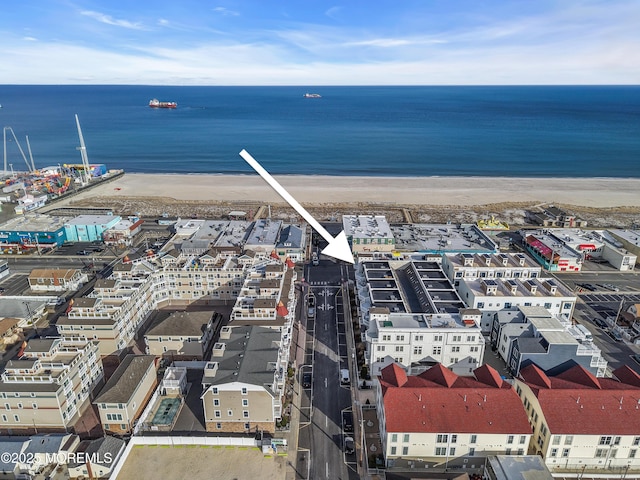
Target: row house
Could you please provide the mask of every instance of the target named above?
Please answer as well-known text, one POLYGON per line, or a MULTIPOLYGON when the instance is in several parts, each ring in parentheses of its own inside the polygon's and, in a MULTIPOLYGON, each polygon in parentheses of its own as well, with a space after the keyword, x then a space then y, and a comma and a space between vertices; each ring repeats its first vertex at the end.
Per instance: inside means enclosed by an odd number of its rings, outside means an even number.
POLYGON ((484 333, 489 334, 491 330, 495 313, 504 309, 515 309, 520 306, 535 306, 543 307, 555 316, 561 317, 567 320, 571 318, 576 301, 576 296, 563 285, 550 278, 535 278, 526 280, 514 279, 485 279, 469 280, 461 279, 457 288, 461 299, 471 308, 477 309, 482 312, 481 328, 484 333))
POLYGON ((622 475, 635 479, 640 473, 640 375, 626 365, 614 370, 611 378, 597 378, 585 368, 576 364, 555 375, 548 374, 534 364, 522 369, 515 381, 515 388, 522 401, 533 432, 529 453, 542 456, 550 470, 557 475, 572 472, 581 472, 590 477, 622 475))
POLYGON ((15 359, 8 362, 0 379, 0 398, 4 406, 1 415, 1 427, 5 432, 30 431, 65 431, 74 427, 79 418, 90 405, 89 400, 93 391, 103 378, 103 366, 98 354, 98 343, 77 338, 44 338, 30 340, 15 359))
POLYGON ((460 376, 439 364, 416 376, 409 376, 398 364, 391 364, 382 370, 376 390, 376 403, 384 456, 388 467, 409 465, 416 460, 426 467, 480 469, 488 455, 525 454, 532 434, 526 415, 516 391, 492 367, 485 365, 474 370, 472 376, 460 376))
POLYGON ((178 357, 184 359, 203 360, 206 356, 207 352, 216 333, 222 322, 222 315, 213 311, 205 311, 201 312, 172 312, 167 316, 163 315, 152 324, 146 332, 144 336, 146 348, 146 353, 159 356, 165 356, 169 355, 173 358, 178 357))
POLYGON ((92 402, 97 406, 101 423, 106 431, 120 435, 131 433, 133 427, 137 419, 143 411, 157 384, 156 355, 127 355, 92 402))
POLYGON ((452 253, 442 255, 442 268, 450 281, 457 285, 461 279, 471 280, 484 279, 527 279, 540 277, 542 268, 534 263, 525 255, 521 253, 509 254, 505 253, 493 254, 452 253))
POLYGON ((410 374, 415 375, 436 364, 441 363, 456 373, 468 374, 480 366, 484 354, 485 344, 479 324, 480 312, 464 308, 457 314, 426 314, 390 313, 386 307, 369 309, 370 321, 364 337, 366 342, 366 355, 371 375, 376 376, 380 374, 380 370, 391 361, 399 364, 410 374))
POLYGON ((222 327, 219 341, 214 345, 211 360, 206 365, 202 381, 203 391, 202 398, 206 428, 207 432, 233 432, 237 433, 260 432, 275 432, 275 421, 282 417, 282 400, 287 372, 288 352, 289 348, 282 345, 280 333, 274 329, 257 326, 222 327))
POLYGON ((517 376, 522 368, 533 362, 544 371, 553 370, 573 360, 598 377, 605 376, 608 363, 602 356, 602 352, 593 342, 591 334, 582 326, 559 320, 542 307, 518 307, 517 311, 500 311, 495 314, 490 337, 492 347, 508 366, 513 375, 517 376))
POLYGON ((88 276, 79 269, 33 269, 28 277, 28 281, 30 289, 35 292, 58 292, 75 291, 79 289, 82 285, 88 281, 88 276))

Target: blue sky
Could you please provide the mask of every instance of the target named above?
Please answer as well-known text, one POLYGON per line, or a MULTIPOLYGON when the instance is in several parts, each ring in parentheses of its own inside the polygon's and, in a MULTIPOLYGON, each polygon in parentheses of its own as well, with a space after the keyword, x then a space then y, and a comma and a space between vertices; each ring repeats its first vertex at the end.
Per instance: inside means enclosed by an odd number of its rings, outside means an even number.
POLYGON ((379 0, 357 1, 283 0, 20 0, 3 9, 0 18, 0 84, 147 84, 170 85, 372 85, 557 84, 640 84, 640 0, 379 0))

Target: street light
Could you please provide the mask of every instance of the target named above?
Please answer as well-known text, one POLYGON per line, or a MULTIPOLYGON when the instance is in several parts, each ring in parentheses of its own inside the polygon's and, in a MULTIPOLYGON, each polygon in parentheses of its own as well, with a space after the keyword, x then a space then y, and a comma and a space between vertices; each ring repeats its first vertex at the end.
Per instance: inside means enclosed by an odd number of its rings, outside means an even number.
POLYGON ((36 336, 39 336, 36 323, 37 322, 33 321, 33 316, 28 302, 24 300, 23 304, 26 308, 28 316, 27 318, 27 322, 31 322, 34 328, 36 336))

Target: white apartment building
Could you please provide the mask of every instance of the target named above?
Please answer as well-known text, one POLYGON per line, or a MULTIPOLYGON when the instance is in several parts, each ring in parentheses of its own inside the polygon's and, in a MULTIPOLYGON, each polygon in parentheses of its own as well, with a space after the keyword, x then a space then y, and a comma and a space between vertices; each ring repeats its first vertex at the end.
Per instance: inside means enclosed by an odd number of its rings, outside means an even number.
POLYGON ((366 355, 370 373, 374 377, 379 375, 382 368, 392 361, 398 363, 411 375, 415 375, 438 363, 442 364, 458 374, 469 374, 481 364, 484 353, 485 343, 479 324, 480 312, 466 309, 457 314, 425 314, 391 313, 385 308, 372 308, 369 312, 370 317, 369 326, 364 335, 366 343, 366 355))
POLYGON ((640 375, 626 365, 614 371, 612 378, 597 378, 578 364, 554 376, 546 374, 533 363, 522 370, 514 385, 524 405, 528 419, 533 429, 529 453, 541 455, 554 475, 582 472, 585 476, 612 478, 616 475, 635 479, 640 473, 640 417, 638 403, 640 388, 640 375))
POLYGON ((481 328, 484 333, 488 334, 491 330, 495 313, 504 309, 514 309, 520 306, 535 306, 543 307, 553 315, 570 320, 576 300, 576 296, 561 284, 551 279, 543 278, 534 278, 525 280, 515 279, 486 279, 467 280, 461 279, 457 288, 461 299, 471 308, 482 311, 481 328))
POLYGON ((452 283, 456 286, 461 279, 469 280, 484 279, 527 279, 540 277, 542 268, 522 253, 510 254, 503 253, 493 254, 450 253, 442 256, 442 269, 452 283))
POLYGON ((79 269, 33 269, 29 275, 28 280, 30 289, 35 292, 61 292, 78 290, 82 285, 88 281, 88 276, 79 269))
POLYGON ((563 244, 563 245, 584 256, 585 260, 605 261, 620 271, 626 271, 633 270, 637 261, 637 255, 627 250, 622 242, 606 230, 588 230, 564 228, 556 229, 550 230, 549 234, 563 244))
POLYGON ((416 376, 409 376, 398 364, 392 364, 382 370, 376 392, 376 404, 380 426, 380 435, 387 466, 411 466, 411 462, 420 462, 421 468, 481 468, 487 455, 505 454, 520 455, 524 454, 530 442, 532 432, 525 412, 516 391, 491 367, 487 365, 475 369, 472 376, 459 376, 439 364, 416 376))
POLYGON ((62 431, 73 427, 90 403, 89 399, 94 389, 103 379, 102 363, 99 357, 97 342, 74 338, 44 338, 30 340, 17 360, 10 360, 2 373, 0 380, 0 400, 4 405, 0 418, 1 422, 0 429, 14 431, 62 431))

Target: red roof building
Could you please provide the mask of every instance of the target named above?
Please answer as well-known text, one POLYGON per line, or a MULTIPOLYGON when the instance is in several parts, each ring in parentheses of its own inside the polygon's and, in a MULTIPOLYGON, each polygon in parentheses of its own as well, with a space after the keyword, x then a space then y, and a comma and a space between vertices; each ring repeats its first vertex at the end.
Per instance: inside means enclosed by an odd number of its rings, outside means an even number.
POLYGON ((464 465, 468 468, 479 467, 487 453, 496 454, 523 454, 527 449, 532 432, 518 395, 509 383, 502 379, 496 370, 487 365, 475 369, 472 377, 460 376, 440 364, 416 376, 409 376, 398 364, 391 364, 382 370, 379 380, 377 405, 383 446, 388 467, 413 459, 435 466, 455 467, 464 465))
POLYGON ((626 365, 613 372, 613 378, 598 378, 583 367, 577 364, 556 375, 545 374, 535 363, 523 368, 515 384, 516 389, 522 400, 534 433, 529 453, 542 455, 553 474, 584 469, 628 469, 628 474, 640 472, 640 375, 626 365))

